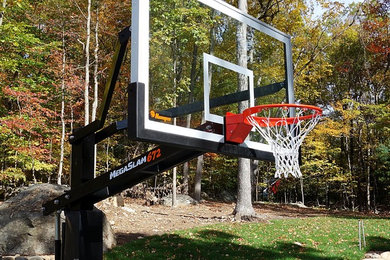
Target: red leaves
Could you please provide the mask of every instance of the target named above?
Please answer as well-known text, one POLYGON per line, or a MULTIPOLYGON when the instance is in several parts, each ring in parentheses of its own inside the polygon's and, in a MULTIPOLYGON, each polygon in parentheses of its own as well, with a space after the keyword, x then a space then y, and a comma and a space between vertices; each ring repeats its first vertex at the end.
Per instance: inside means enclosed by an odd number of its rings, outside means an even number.
POLYGON ((385 3, 381 3, 379 0, 378 2, 371 2, 367 4, 366 16, 366 20, 362 24, 364 32, 368 41, 367 50, 375 54, 380 54, 383 58, 387 57, 390 53, 390 39, 388 30, 390 23, 390 19, 388 15, 390 6, 385 3))
POLYGON ((20 115, 22 114, 26 114, 30 116, 38 117, 41 116, 49 118, 53 118, 58 114, 52 110, 45 107, 48 100, 46 93, 34 93, 27 89, 19 90, 14 90, 8 86, 2 89, 6 97, 7 95, 9 100, 16 102, 18 109, 9 112, 11 115, 16 113, 20 115))
POLYGON ((58 130, 54 128, 52 122, 55 118, 57 114, 56 112, 47 107, 48 98, 46 93, 32 93, 29 89, 17 88, 12 88, 8 86, 3 88, 4 99, 8 100, 10 109, 8 111, 8 115, 6 115, 0 119, 0 125, 7 129, 6 134, 7 146, 20 154, 28 155, 44 160, 50 152, 49 147, 53 135, 57 134, 58 130))

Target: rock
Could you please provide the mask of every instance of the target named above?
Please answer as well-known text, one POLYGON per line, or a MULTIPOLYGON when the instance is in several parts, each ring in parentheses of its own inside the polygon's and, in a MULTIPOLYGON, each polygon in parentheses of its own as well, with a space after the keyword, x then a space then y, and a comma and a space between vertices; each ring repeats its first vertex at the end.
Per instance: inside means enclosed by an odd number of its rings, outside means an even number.
POLYGON ((15 257, 15 260, 28 260, 28 258, 22 256, 19 256, 15 257))
POLYGON ((206 192, 201 192, 201 198, 204 200, 210 200, 210 198, 206 192))
POLYGON ((42 203, 60 195, 64 192, 65 187, 57 185, 43 184, 31 186, 14 197, 4 202, 0 207, 0 239, 0 254, 7 255, 31 255, 50 254, 54 252, 54 222, 55 218, 52 216, 43 216, 42 211, 42 203))
MULTIPOLYGON (((26 255, 30 256, 39 255, 50 255, 54 254, 54 234, 55 218, 53 214, 48 216, 43 216, 42 211, 42 204, 49 200, 61 195, 65 191, 66 187, 64 186, 48 184, 37 184, 29 187, 14 197, 6 201, 0 205, 0 255, 26 255)), ((114 236, 111 228, 107 223, 106 219, 104 219, 104 238, 110 242, 104 242, 104 248, 110 248, 116 244, 114 236)))
POLYGON ((23 256, 18 255, 14 256, 5 256, 1 257, 0 255, 0 260, 55 260, 55 259, 54 255, 38 256, 23 256))
POLYGON ((116 195, 112 197, 113 205, 113 206, 118 207, 124 207, 124 200, 122 196, 120 195, 116 195))
POLYGON ((372 252, 368 252, 365 254, 365 258, 363 260, 379 259, 382 260, 390 260, 390 251, 382 252, 370 251, 372 252))
POLYGON ((136 211, 134 209, 127 207, 125 207, 121 208, 127 212, 131 213, 135 213, 136 211))
MULTIPOLYGON (((177 206, 183 206, 192 204, 196 204, 196 201, 191 197, 188 195, 181 194, 177 194, 176 198, 177 202, 177 206)), ((172 194, 171 194, 167 196, 162 198, 161 201, 162 204, 166 206, 172 206, 172 194)))
POLYGON ((158 199, 151 191, 147 190, 145 194, 145 201, 146 199, 145 203, 148 207, 149 206, 157 204, 158 200, 158 199))
POLYGON ((124 199, 121 194, 116 194, 118 195, 115 195, 106 199, 105 201, 104 199, 104 202, 115 207, 123 207, 124 205, 124 199))
POLYGON ((390 251, 388 251, 383 253, 379 256, 383 259, 390 260, 390 251))
POLYGON ((235 196, 230 193, 226 191, 222 191, 219 196, 224 202, 231 202, 236 201, 236 200, 235 196))
POLYGON ((365 258, 370 259, 380 258, 380 254, 376 252, 369 252, 365 254, 365 258))
POLYGON ((291 205, 296 206, 300 208, 309 208, 301 202, 297 202, 295 203, 291 203, 291 205))
POLYGON ((103 211, 103 251, 105 252, 111 249, 117 245, 116 238, 115 234, 106 216, 103 211))

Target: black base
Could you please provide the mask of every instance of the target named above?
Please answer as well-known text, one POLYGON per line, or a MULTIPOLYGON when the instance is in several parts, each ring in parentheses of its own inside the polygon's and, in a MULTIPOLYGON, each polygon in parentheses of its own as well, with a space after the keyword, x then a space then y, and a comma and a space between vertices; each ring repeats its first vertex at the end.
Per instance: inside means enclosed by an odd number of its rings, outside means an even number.
POLYGON ((66 220, 65 225, 63 247, 63 253, 62 260, 72 260, 77 259, 82 260, 103 259, 103 212, 95 208, 94 210, 69 211, 65 211, 66 220))

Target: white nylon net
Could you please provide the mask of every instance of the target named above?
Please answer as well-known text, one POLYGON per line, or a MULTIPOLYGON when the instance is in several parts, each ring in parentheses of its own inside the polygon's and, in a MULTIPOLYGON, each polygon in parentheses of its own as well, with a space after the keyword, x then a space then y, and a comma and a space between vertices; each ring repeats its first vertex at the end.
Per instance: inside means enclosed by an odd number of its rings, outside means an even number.
POLYGON ((284 108, 279 108, 279 112, 282 114, 276 124, 270 122, 271 112, 272 109, 259 112, 264 114, 258 116, 265 117, 262 121, 266 126, 262 127, 251 115, 246 118, 255 128, 260 135, 268 142, 275 158, 275 169, 276 167, 275 177, 279 178, 283 175, 286 179, 289 174, 297 178, 302 176, 299 165, 299 148, 307 134, 313 129, 320 119, 320 116, 313 111, 313 118, 306 120, 300 120, 301 117, 311 112, 303 108, 296 108, 295 111, 296 115, 293 124, 288 124, 287 119, 289 115, 289 110, 284 108), (268 115, 263 115, 268 112, 268 115))

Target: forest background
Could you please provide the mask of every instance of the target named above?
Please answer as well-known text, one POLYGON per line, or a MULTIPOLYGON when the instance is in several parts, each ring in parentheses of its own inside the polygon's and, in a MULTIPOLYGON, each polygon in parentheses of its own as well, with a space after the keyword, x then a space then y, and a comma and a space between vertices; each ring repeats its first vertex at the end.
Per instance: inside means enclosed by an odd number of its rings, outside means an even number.
MULTIPOLYGON (((390 197, 390 17, 390 2, 383 0, 370 0, 347 6, 337 1, 319 0, 312 2, 301 0, 248 0, 249 14, 292 36, 294 76, 296 97, 302 103, 321 106, 327 114, 316 128, 307 138, 302 148, 302 179, 282 179, 276 193, 264 192, 273 182, 273 164, 260 161, 253 173, 253 199, 286 202, 303 201, 308 205, 367 210, 380 210, 389 205, 390 197), (314 15, 314 5, 322 6, 322 15, 314 15)), ((131 1, 95 0, 0 0, 0 198, 4 199, 16 187, 39 182, 65 184, 69 183, 70 146, 66 140, 72 131, 94 120, 96 116, 96 111, 110 67, 118 32, 130 25, 131 1)), ((194 159, 187 165, 178 167, 179 191, 192 194, 197 172, 202 168, 202 191, 216 199, 224 193, 235 194, 237 189, 237 159, 215 154, 205 154, 203 162, 194 159)), ((108 139, 97 146, 97 174, 103 173, 145 151, 149 148, 149 144, 132 142, 123 134, 108 139)), ((129 53, 114 92, 114 101, 109 112, 109 123, 126 118, 127 95, 126 91, 130 75, 129 53)), ((144 185, 166 187, 171 181, 171 173, 168 172, 144 185)), ((180 0, 166 0, 172 5, 180 0)), ((228 0, 230 4, 237 6, 237 1, 228 0)))

